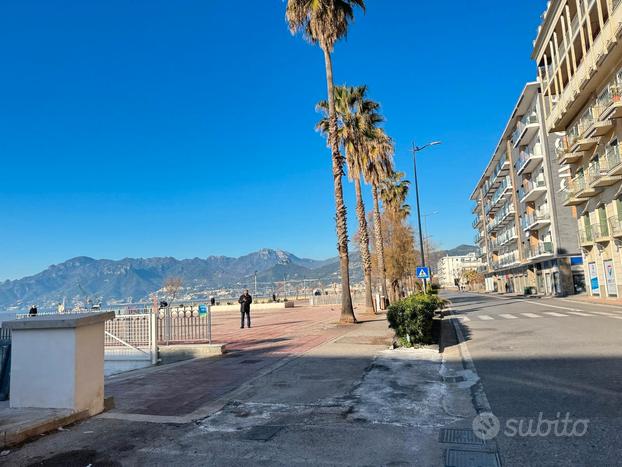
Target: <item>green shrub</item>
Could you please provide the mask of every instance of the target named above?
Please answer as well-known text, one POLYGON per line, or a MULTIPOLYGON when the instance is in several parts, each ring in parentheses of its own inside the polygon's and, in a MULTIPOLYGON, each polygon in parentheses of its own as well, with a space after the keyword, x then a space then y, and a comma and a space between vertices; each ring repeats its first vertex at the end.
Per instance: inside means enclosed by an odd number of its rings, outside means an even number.
POLYGON ((389 323, 389 327, 394 330, 400 345, 409 347, 415 344, 429 344, 433 342, 432 331, 433 320, 435 311, 443 309, 445 305, 445 301, 436 295, 427 294, 417 294, 399 301, 389 306, 387 313, 387 318, 389 323))

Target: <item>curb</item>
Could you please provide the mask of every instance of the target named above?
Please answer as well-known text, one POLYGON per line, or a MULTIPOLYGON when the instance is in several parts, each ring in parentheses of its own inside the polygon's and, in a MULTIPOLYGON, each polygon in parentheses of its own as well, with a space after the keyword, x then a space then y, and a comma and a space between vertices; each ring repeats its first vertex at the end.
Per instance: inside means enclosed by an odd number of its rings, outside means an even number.
POLYGON ((58 416, 45 420, 40 420, 26 424, 21 424, 17 426, 15 430, 0 432, 0 448, 3 448, 19 444, 31 438, 86 419, 91 416, 88 410, 84 410, 79 412, 75 412, 67 415, 58 416))

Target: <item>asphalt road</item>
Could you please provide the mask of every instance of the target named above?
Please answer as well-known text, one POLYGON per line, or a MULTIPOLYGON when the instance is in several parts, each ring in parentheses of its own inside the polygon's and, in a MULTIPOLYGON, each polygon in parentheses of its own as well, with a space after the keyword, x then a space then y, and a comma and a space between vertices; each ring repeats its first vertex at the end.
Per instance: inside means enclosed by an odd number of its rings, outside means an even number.
MULTIPOLYGON (((449 296, 466 339, 466 344, 482 382, 486 397, 478 409, 485 410, 485 399, 493 413, 499 420, 499 433, 496 438, 503 466, 622 465, 620 449, 622 439, 622 307, 589 304, 570 299, 532 299, 457 293, 449 296)), ((486 424, 494 435, 494 421, 486 424)))

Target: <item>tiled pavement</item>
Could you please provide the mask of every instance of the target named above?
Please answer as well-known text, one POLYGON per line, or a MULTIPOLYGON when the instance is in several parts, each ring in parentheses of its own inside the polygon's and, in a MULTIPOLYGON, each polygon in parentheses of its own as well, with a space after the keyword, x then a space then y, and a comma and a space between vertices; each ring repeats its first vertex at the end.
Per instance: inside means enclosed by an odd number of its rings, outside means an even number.
POLYGON ((200 359, 160 367, 110 379, 106 384, 106 396, 114 396, 116 408, 107 416, 113 417, 125 414, 144 416, 184 417, 217 400, 222 396, 289 358, 294 358, 317 346, 334 339, 350 331, 352 326, 338 326, 339 311, 337 307, 306 307, 252 312, 252 328, 240 329, 240 312, 215 313, 213 320, 213 342, 226 343, 226 352, 225 356, 200 359))

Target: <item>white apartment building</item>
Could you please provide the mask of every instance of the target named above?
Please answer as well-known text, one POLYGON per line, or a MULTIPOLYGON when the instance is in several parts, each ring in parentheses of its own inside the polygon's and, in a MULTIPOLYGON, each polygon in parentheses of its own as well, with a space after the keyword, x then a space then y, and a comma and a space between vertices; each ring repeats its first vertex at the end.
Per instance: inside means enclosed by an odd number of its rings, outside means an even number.
POLYGON ((476 216, 473 226, 477 231, 476 240, 482 251, 482 259, 488 268, 485 274, 487 291, 512 292, 534 291, 538 293, 550 295, 566 295, 580 291, 584 284, 577 235, 577 229, 570 210, 561 204, 559 164, 555 156, 555 148, 562 136, 555 133, 549 134, 545 129, 542 97, 539 82, 528 83, 521 94, 495 150, 471 197, 475 204, 473 211, 476 216))
POLYGON ((484 265, 476 253, 468 253, 470 254, 459 256, 446 256, 441 258, 438 263, 437 269, 437 273, 439 280, 439 284, 443 287, 454 287, 458 282, 462 282, 463 274, 464 270, 480 270, 484 265))
POLYGON ((558 162, 562 164, 564 205, 572 209, 578 227, 584 270, 590 295, 600 297, 617 298, 622 296, 622 159, 619 142, 622 138, 622 3, 618 0, 553 0, 548 2, 534 45, 533 57, 536 61, 543 97, 546 131, 551 132, 565 132, 566 136, 557 147, 558 162))

